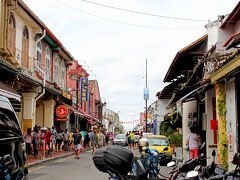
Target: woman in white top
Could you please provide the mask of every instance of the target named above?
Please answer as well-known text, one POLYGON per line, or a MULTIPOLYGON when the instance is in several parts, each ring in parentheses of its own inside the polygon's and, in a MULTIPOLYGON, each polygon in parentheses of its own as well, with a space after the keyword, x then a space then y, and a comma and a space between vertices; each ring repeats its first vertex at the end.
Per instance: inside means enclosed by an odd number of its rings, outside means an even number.
POLYGON ((196 158, 199 156, 199 144, 201 141, 201 137, 196 134, 196 127, 191 126, 190 129, 191 133, 188 136, 186 141, 186 145, 189 145, 190 153, 190 157, 191 159, 196 158))

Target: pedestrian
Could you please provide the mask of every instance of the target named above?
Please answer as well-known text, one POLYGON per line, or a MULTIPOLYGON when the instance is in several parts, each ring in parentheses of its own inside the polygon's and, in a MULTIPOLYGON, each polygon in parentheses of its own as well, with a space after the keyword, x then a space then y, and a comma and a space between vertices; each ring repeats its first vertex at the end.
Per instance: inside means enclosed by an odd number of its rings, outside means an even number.
POLYGON ((131 147, 131 137, 130 136, 131 132, 129 131, 126 136, 127 136, 128 146, 129 150, 131 147))
POLYGON ((130 146, 132 147, 129 147, 134 149, 134 133, 132 131, 129 136, 130 136, 130 144, 131 142, 130 146))
POLYGON ((42 159, 45 159, 45 154, 46 148, 45 150, 46 146, 46 141, 47 137, 46 130, 47 130, 45 127, 41 129, 40 140, 40 150, 42 155, 42 159))
POLYGON ((28 155, 31 155, 32 151, 31 142, 32 144, 32 137, 33 139, 31 128, 28 128, 26 133, 24 135, 24 140, 26 144, 26 151, 28 155))
POLYGON ((134 136, 134 148, 137 149, 138 149, 138 143, 140 139, 140 137, 139 133, 136 133, 134 136))
POLYGON ((67 129, 65 129, 64 136, 64 150, 67 151, 69 150, 69 133, 67 129))
POLYGON ((75 130, 77 131, 73 134, 72 138, 73 138, 74 145, 75 155, 75 159, 80 159, 79 154, 80 156, 80 149, 83 144, 83 139, 81 134, 80 134, 78 129, 75 130))
POLYGON ((32 135, 33 135, 33 139, 32 141, 33 147, 34 155, 35 159, 38 155, 39 143, 39 135, 38 128, 36 127, 34 127, 34 131, 32 135))
POLYGON ((71 132, 69 134, 69 151, 73 150, 73 144, 72 137, 74 133, 73 134, 73 129, 71 129, 71 132))
POLYGON ((52 145, 52 150, 56 150, 56 133, 57 135, 56 127, 52 127, 51 131, 52 135, 53 144, 52 145))
POLYGON ((190 159, 193 159, 198 157, 199 155, 199 143, 201 142, 201 138, 200 135, 197 135, 197 128, 193 126, 191 126, 190 129, 191 132, 190 133, 187 137, 186 144, 188 147, 189 145, 190 155, 190 159))
POLYGON ((52 134, 50 130, 50 128, 47 128, 46 134, 47 134, 46 142, 46 146, 47 156, 49 155, 52 156, 52 142, 53 142, 52 138, 52 134))
POLYGON ((95 128, 94 130, 91 141, 92 141, 92 145, 93 149, 92 154, 95 152, 97 144, 98 144, 98 138, 97 131, 95 128))
POLYGON ((88 134, 89 138, 89 147, 93 146, 92 145, 92 141, 91 141, 93 134, 92 130, 90 130, 88 134))
POLYGON ((98 145, 99 149, 102 148, 105 142, 105 137, 103 133, 101 132, 103 131, 99 131, 99 141, 98 145))
POLYGON ((60 151, 61 153, 62 149, 63 135, 61 130, 59 128, 56 135, 56 151, 59 152, 60 151))
POLYGON ((84 145, 84 149, 85 148, 89 146, 89 136, 87 131, 85 131, 84 145))
POLYGON ((105 137, 106 147, 108 144, 109 138, 109 134, 107 133, 105 137))

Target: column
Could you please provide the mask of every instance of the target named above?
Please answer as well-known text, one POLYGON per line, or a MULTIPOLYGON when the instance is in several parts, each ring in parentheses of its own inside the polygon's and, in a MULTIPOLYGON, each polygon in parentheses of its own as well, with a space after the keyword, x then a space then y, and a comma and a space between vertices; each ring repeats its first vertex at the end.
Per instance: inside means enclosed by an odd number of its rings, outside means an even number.
POLYGON ((43 111, 44 115, 43 115, 44 117, 44 127, 51 128, 53 126, 54 116, 54 110, 55 102, 52 98, 51 100, 43 101, 44 107, 44 113, 43 111))
POLYGON ((197 111, 197 100, 192 100, 194 101, 191 101, 183 103, 183 109, 182 124, 183 140, 183 155, 184 161, 188 160, 189 158, 189 151, 186 150, 186 142, 187 136, 188 136, 190 132, 189 125, 189 121, 196 121, 196 118, 189 118, 189 114, 192 113, 198 112, 197 111))
POLYGON ((217 111, 218 129, 218 135, 219 139, 218 146, 218 151, 219 163, 222 164, 226 171, 228 170, 228 146, 226 128, 226 97, 224 84, 220 83, 216 84, 216 107, 217 111))
POLYGON ((23 99, 23 113, 22 124, 22 128, 23 132, 26 132, 28 128, 33 128, 35 124, 34 119, 34 107, 36 106, 35 99, 35 98, 37 94, 33 93, 22 93, 23 99))

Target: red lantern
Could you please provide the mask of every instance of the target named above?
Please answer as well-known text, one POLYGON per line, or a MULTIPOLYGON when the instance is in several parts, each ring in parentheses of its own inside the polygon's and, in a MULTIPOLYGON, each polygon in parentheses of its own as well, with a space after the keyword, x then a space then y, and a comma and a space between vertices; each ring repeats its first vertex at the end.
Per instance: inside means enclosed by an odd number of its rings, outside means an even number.
POLYGON ((211 120, 211 130, 217 130, 218 129, 217 120, 211 120))

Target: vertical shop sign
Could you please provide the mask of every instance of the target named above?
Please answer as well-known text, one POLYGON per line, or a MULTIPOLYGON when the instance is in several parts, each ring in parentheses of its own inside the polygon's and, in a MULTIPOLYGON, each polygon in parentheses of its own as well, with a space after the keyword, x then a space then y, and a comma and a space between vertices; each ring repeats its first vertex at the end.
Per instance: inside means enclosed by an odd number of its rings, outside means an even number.
POLYGON ((80 101, 83 102, 87 102, 88 100, 88 78, 81 78, 81 90, 80 94, 81 92, 80 101))

